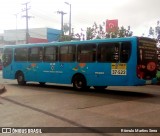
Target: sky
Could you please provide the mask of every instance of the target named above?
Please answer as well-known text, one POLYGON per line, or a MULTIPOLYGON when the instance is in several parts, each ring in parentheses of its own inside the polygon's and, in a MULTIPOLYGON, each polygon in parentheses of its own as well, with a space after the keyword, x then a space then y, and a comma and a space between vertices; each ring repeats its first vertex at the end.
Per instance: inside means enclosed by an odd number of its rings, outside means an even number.
POLYGON ((5 30, 14 29, 25 29, 26 27, 24 15, 26 15, 24 11, 25 7, 24 3, 28 2, 28 9, 29 7, 28 13, 31 17, 29 20, 29 28, 33 28, 48 27, 57 29, 61 29, 61 18, 60 14, 57 14, 57 11, 62 11, 68 14, 64 14, 64 23, 69 23, 69 6, 63 2, 67 2, 71 4, 72 29, 74 27, 74 31, 78 31, 82 28, 84 31, 88 27, 92 27, 93 23, 101 24, 107 20, 118 19, 119 27, 123 26, 126 27, 131 26, 131 30, 132 30, 134 35, 140 36, 143 34, 148 35, 148 33, 150 26, 155 27, 159 19, 160 21, 160 0, 57 0, 0 0, 0 34, 5 30))

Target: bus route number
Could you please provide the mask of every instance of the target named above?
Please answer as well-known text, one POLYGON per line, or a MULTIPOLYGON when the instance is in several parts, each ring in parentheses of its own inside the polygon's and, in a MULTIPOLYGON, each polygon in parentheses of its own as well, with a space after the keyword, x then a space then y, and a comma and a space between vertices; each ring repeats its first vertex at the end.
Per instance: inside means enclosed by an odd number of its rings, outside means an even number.
POLYGON ((126 75, 126 70, 124 69, 112 69, 111 74, 114 75, 126 75))

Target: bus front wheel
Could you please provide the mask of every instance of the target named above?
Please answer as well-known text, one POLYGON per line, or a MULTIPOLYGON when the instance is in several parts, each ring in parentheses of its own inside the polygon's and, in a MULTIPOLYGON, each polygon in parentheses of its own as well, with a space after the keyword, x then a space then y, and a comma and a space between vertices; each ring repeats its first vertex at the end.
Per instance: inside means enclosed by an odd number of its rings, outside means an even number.
POLYGON ((21 72, 17 73, 17 74, 16 78, 17 76, 17 81, 19 85, 25 85, 26 83, 24 76, 25 75, 21 72))
POLYGON ((91 87, 87 86, 87 83, 85 77, 82 75, 75 75, 73 78, 73 87, 77 90, 88 89, 91 87))

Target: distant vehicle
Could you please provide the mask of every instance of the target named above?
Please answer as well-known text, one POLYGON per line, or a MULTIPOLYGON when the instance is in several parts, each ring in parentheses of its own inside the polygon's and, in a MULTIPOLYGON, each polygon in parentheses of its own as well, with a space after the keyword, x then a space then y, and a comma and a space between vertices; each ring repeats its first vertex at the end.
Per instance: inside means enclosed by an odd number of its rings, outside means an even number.
POLYGON ((157 66, 156 41, 152 39, 141 37, 131 37, 127 38, 102 39, 82 41, 58 42, 54 43, 34 44, 21 45, 7 46, 4 47, 3 66, 3 78, 10 79, 17 79, 19 85, 23 85, 30 81, 39 82, 40 84, 44 84, 48 82, 52 83, 65 84, 73 84, 74 89, 84 89, 88 88, 92 86, 97 89, 103 89, 109 86, 133 86, 149 84, 156 84, 157 80, 156 78, 157 66))

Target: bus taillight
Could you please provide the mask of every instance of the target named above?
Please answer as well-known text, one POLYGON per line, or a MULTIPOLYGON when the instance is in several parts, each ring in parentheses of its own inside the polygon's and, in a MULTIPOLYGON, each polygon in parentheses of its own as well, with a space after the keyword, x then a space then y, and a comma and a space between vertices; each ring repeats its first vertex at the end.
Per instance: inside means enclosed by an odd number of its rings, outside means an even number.
POLYGON ((145 74, 144 73, 142 70, 142 66, 140 65, 138 65, 137 68, 137 74, 138 78, 143 79, 145 74))

